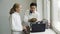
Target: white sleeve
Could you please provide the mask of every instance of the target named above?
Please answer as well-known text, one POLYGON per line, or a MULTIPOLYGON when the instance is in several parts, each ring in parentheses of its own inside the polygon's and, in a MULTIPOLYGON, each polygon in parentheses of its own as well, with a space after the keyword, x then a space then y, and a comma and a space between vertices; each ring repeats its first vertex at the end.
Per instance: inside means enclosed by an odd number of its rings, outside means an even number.
POLYGON ((28 16, 26 15, 24 15, 24 22, 28 22, 28 16))
POLYGON ((18 19, 21 19, 17 17, 19 16, 13 15, 12 15, 12 29, 18 31, 22 30, 21 20, 18 19))
POLYGON ((41 21, 40 18, 40 14, 38 12, 37 14, 37 21, 41 21))
POLYGON ((24 21, 23 25, 25 26, 29 26, 28 17, 27 15, 24 15, 24 21))
POLYGON ((15 24, 16 20, 15 22, 15 17, 16 16, 12 15, 12 30, 15 30, 16 26, 15 24))

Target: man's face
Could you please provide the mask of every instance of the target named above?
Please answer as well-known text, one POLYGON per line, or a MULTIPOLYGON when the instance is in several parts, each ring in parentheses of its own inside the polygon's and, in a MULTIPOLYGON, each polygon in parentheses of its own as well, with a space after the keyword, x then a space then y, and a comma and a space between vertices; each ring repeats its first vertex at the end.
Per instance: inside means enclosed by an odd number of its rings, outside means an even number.
POLYGON ((36 11, 36 6, 31 6, 30 9, 33 13, 34 12, 36 11))

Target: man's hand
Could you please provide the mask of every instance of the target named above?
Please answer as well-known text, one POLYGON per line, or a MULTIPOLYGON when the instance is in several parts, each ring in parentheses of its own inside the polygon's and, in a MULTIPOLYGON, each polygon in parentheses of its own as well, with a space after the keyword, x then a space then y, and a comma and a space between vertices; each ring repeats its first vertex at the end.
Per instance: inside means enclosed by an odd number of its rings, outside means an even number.
POLYGON ((23 30, 27 30, 26 26, 23 26, 23 30))

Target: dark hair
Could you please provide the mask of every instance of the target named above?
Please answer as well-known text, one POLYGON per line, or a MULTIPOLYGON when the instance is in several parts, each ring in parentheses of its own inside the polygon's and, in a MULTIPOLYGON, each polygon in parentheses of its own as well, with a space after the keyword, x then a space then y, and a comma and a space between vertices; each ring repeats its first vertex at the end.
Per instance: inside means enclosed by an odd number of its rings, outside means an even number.
POLYGON ((37 8, 37 4, 36 3, 32 3, 31 2, 30 7, 32 6, 36 6, 37 8))
POLYGON ((12 14, 15 12, 16 12, 16 8, 19 8, 19 5, 21 4, 15 3, 11 9, 9 13, 12 14))

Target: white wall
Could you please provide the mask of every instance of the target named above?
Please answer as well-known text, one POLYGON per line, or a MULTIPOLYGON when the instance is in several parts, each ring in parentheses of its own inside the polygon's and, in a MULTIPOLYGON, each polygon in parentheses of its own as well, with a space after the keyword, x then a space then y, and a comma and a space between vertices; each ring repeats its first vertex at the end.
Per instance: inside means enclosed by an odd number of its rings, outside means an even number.
POLYGON ((60 23, 60 8, 58 9, 59 13, 58 11, 58 17, 60 23))
POLYGON ((42 3, 43 5, 42 0, 37 0, 37 10, 40 14, 40 18, 42 21, 43 17, 43 7, 42 3))
POLYGON ((58 16, 58 0, 51 0, 52 4, 51 2, 51 17, 52 23, 51 23, 54 31, 58 34, 59 33, 60 34, 60 32, 57 31, 60 31, 60 22, 58 16))
POLYGON ((52 0, 52 9, 51 7, 52 11, 51 10, 52 14, 52 19, 53 23, 58 21, 58 6, 57 2, 58 4, 57 0, 52 0))
POLYGON ((56 1, 58 2, 58 13, 59 23, 60 21, 60 0, 56 1))
POLYGON ((9 11, 13 5, 13 4, 17 2, 21 4, 23 7, 22 9, 24 10, 21 12, 21 16, 23 19, 23 16, 24 12, 28 9, 31 2, 36 2, 36 0, 0 0, 0 34, 11 34, 9 24, 9 19, 8 21, 9 15, 9 11))
POLYGON ((44 15, 44 19, 47 19, 50 23, 50 1, 48 0, 44 0, 44 13, 43 11, 44 15))
POLYGON ((43 19, 47 19, 50 23, 50 1, 48 0, 37 0, 37 10, 40 14, 40 18, 43 19))

